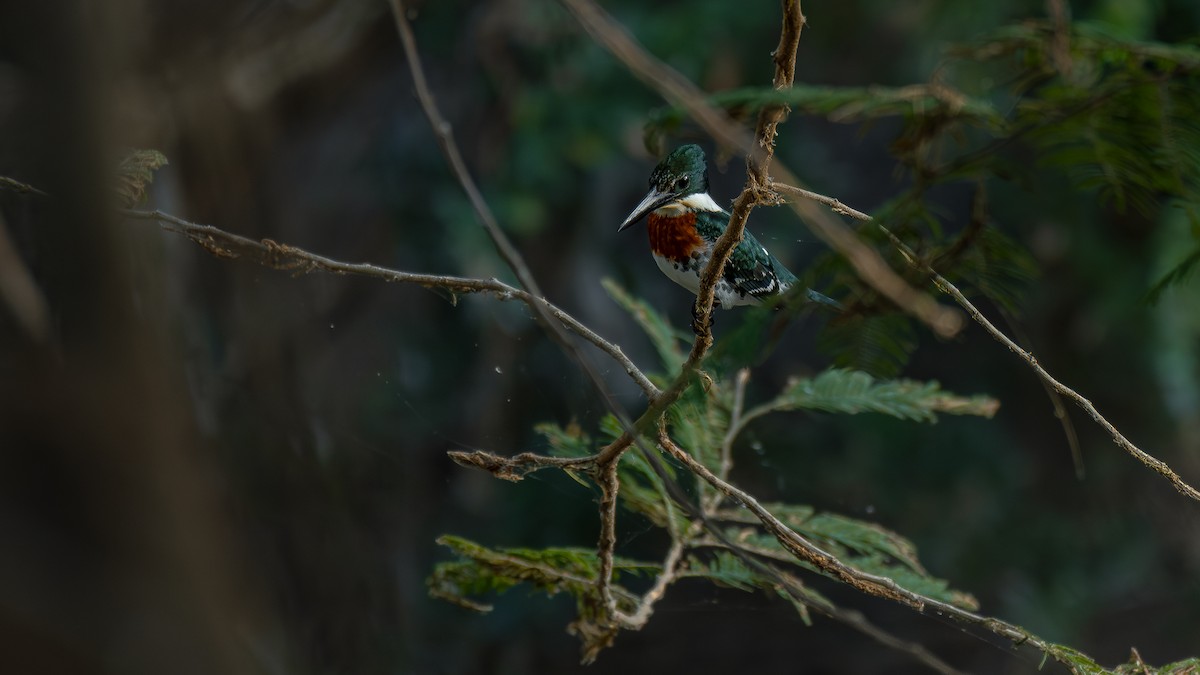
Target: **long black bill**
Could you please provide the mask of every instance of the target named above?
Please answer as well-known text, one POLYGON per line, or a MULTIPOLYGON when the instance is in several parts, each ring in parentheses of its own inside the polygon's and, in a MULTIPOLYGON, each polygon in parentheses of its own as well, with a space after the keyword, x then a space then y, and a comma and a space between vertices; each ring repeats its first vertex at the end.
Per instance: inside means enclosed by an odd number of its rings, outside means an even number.
POLYGON ((668 203, 675 198, 673 194, 661 192, 656 189, 652 188, 621 225, 618 230, 618 233, 628 228, 650 212, 668 203))

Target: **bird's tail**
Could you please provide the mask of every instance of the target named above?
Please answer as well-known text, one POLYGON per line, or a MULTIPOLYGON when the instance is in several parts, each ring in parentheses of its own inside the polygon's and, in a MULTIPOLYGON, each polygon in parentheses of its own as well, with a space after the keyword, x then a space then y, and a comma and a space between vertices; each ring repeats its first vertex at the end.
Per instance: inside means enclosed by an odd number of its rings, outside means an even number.
POLYGON ((840 303, 833 299, 812 289, 806 289, 805 294, 807 298, 810 302, 826 306, 839 312, 844 311, 844 306, 840 303))

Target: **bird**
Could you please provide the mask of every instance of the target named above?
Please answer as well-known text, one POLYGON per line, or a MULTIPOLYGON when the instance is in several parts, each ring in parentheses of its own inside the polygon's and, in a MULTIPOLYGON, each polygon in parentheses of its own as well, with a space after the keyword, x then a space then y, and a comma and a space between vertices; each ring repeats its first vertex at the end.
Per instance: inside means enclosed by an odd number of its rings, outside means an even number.
MULTIPOLYGON (((695 294, 699 292, 701 272, 710 260, 715 243, 727 228, 731 215, 708 195, 709 183, 705 154, 698 145, 688 144, 676 148, 656 166, 649 177, 649 191, 619 227, 618 232, 626 230, 646 216, 650 247, 658 267, 667 277, 695 294)), ((798 279, 748 231, 744 231, 742 240, 733 251, 715 288, 715 299, 723 309, 746 305, 758 305, 782 295, 798 283, 798 279)), ((805 294, 808 300, 840 309, 839 303, 808 288, 805 294)))

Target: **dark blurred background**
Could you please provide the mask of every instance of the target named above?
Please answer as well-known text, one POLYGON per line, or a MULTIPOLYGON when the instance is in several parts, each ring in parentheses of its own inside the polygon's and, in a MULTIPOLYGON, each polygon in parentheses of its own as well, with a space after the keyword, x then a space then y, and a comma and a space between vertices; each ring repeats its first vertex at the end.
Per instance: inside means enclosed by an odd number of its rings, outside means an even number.
MULTIPOLYGON (((5 3, 0 10, 0 174, 34 184, 50 196, 0 192, 9 273, 27 267, 44 302, 46 337, 0 310, 0 651, 4 672, 522 673, 533 672, 921 672, 913 660, 826 619, 806 628, 786 602, 685 581, 671 589, 646 631, 626 634, 590 668, 579 667, 570 601, 515 588, 484 617, 427 598, 422 579, 448 553, 433 541, 450 532, 493 546, 595 545, 597 494, 550 472, 513 485, 453 465, 447 449, 545 450, 531 426, 543 420, 592 426, 606 410, 588 383, 520 306, 486 297, 447 298, 418 288, 329 275, 293 275, 212 256, 186 239, 114 215, 106 177, 126 148, 157 148, 171 160, 155 177, 149 206, 256 239, 269 238, 338 259, 414 271, 510 279, 442 158, 417 103, 388 5, 380 0, 116 0, 104 3, 5 3)), ((1063 429, 1033 373, 975 326, 948 342, 925 333, 904 375, 1002 401, 995 420, 949 419, 927 426, 867 416, 782 415, 755 423, 738 452, 735 480, 763 499, 793 501, 876 521, 914 539, 931 572, 978 596, 984 610, 1115 666, 1136 646, 1147 662, 1164 663, 1200 653, 1200 508, 1114 446, 1104 432, 1072 408, 1088 475, 1077 481, 1063 429)), ((654 351, 598 283, 612 276, 686 329, 691 299, 656 270, 639 229, 617 236, 616 227, 641 195, 655 159, 642 145, 642 123, 661 100, 585 36, 561 7, 547 0, 413 2, 409 12, 432 86, 483 191, 550 298, 654 371, 654 351)), ((1094 402, 1134 442, 1200 483, 1200 285, 1180 285, 1151 307, 1144 292, 1177 259, 1188 225, 1177 210, 1119 214, 1047 169, 1031 167, 1021 183, 991 185, 995 223, 1032 252, 1041 273, 1025 292, 1018 324, 1044 365, 1094 402)), ((926 82, 948 43, 972 40, 1008 22, 1046 15, 1042 2, 851 1, 807 4, 796 82, 851 86, 926 82)), ((779 25, 778 3, 608 1, 603 4, 656 54, 709 91, 769 83, 779 25)), ((899 190, 887 123, 864 128, 794 115, 781 129, 778 156, 815 188, 869 213, 899 190)), ((816 581, 824 593, 969 672, 1035 671, 1040 654, 1009 651, 1003 640, 816 581)), ((1073 17, 1125 37, 1170 41, 1195 38, 1200 7, 1190 0, 1072 2, 1073 17)), ((791 376, 830 364, 814 344, 821 317, 791 328, 769 366, 753 373, 750 400, 765 400, 791 376)), ((757 209, 750 227, 785 262, 799 270, 825 250, 784 209, 757 209)), ((620 529, 619 553, 655 560, 665 539, 634 518, 620 529)), ((713 197, 728 204, 745 179, 740 159, 713 165, 713 197)), ((587 351, 629 408, 638 409, 641 392, 605 356, 587 351)), ((945 227, 961 228, 969 212, 969 193, 946 193, 945 227)), ((735 319, 718 315, 717 335, 735 319)))

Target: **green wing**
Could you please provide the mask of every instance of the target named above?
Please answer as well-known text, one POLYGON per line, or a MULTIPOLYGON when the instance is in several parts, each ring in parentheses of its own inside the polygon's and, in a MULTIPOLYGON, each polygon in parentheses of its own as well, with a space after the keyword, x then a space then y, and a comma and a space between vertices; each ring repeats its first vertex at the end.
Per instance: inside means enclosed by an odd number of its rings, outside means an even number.
MULTIPOLYGON (((797 278, 763 247, 749 231, 744 231, 742 240, 734 250, 724 271, 725 280, 743 292, 754 297, 759 297, 780 293, 796 282, 797 278)), ((708 242, 714 242, 724 231, 731 216, 726 212, 707 211, 697 213, 697 230, 708 242)))

